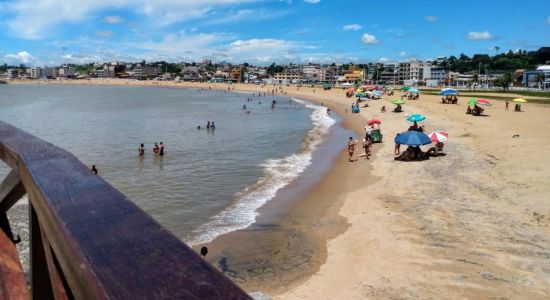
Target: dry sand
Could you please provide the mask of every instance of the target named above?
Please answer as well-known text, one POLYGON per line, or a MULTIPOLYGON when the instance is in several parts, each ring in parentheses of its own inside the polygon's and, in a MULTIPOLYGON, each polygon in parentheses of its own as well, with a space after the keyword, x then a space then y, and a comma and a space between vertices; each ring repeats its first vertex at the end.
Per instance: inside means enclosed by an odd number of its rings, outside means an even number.
MULTIPOLYGON (((429 117, 425 122, 428 132, 434 129, 448 131, 450 138, 445 147, 446 156, 419 162, 398 162, 393 160, 394 135, 408 127, 404 114, 391 113, 390 96, 373 102, 358 115, 344 113, 353 100, 346 99, 342 90, 323 91, 319 89, 284 87, 285 91, 294 96, 320 101, 336 110, 344 119, 344 125, 360 134, 367 118, 380 118, 383 123, 384 143, 375 145, 374 160, 347 163, 344 152, 317 187, 286 216, 265 230, 243 231, 220 237, 210 260, 249 291, 261 290, 280 299, 514 299, 550 299, 550 132, 545 127, 550 122, 550 105, 523 104, 524 112, 504 111, 504 101, 494 101, 494 106, 485 109, 488 116, 474 117, 465 113, 467 98, 459 98, 459 105, 440 104, 438 96, 423 95, 419 101, 405 101, 405 114, 421 113, 429 117), (380 105, 386 105, 388 112, 380 114, 380 105)), ((159 83, 165 85, 227 88, 227 85, 159 83)), ((235 85, 238 90, 265 90, 271 86, 235 85)), ((99 84, 144 85, 144 82, 99 81, 99 84)))

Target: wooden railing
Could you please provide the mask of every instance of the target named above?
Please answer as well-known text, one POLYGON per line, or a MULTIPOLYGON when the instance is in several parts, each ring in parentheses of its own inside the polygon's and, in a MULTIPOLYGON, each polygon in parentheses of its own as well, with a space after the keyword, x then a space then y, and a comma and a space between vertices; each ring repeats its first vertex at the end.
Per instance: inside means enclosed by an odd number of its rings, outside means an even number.
POLYGON ((248 295, 117 190, 91 171, 72 154, 10 125, 0 121, 0 157, 12 170, 0 187, 0 299, 138 299, 251 299, 248 295), (15 240, 5 213, 26 193, 29 199, 30 257, 30 292, 27 288, 15 248, 13 244, 15 240))

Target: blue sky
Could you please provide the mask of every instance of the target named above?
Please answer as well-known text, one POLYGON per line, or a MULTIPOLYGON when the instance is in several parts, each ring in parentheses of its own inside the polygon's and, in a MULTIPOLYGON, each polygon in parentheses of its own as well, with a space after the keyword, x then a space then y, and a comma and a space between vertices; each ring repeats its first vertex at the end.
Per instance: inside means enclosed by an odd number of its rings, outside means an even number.
POLYGON ((495 45, 503 51, 520 49, 535 50, 542 46, 550 46, 550 1, 546 0, 513 1, 509 0, 436 1, 310 0, 63 0, 0 0, 0 59, 1 63, 36 65, 57 65, 63 63, 82 63, 113 60, 134 61, 146 60, 193 61, 210 58, 215 61, 246 62, 254 64, 319 62, 323 63, 370 62, 389 62, 417 58, 422 60, 442 56, 479 53, 495 54, 495 45))

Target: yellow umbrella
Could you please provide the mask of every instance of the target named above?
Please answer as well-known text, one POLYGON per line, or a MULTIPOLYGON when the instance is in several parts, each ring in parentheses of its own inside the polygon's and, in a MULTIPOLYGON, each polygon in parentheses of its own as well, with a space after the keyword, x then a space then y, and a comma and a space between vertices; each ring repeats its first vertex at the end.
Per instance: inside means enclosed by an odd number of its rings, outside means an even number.
POLYGON ((527 103, 527 100, 526 100, 522 98, 517 98, 512 100, 514 101, 512 102, 527 103))

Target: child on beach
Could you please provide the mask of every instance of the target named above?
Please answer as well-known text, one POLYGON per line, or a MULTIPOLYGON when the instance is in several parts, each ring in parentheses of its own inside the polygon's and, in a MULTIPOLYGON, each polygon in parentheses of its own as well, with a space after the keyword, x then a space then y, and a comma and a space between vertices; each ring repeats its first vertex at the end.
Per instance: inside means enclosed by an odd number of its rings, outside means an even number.
POLYGON ((347 142, 349 158, 348 159, 349 162, 353 162, 352 158, 354 151, 355 146, 357 142, 352 139, 354 138, 350 137, 349 136, 348 144, 347 142))
POLYGON ((365 151, 365 159, 370 159, 371 151, 371 142, 369 138, 363 138, 363 147, 365 151))

